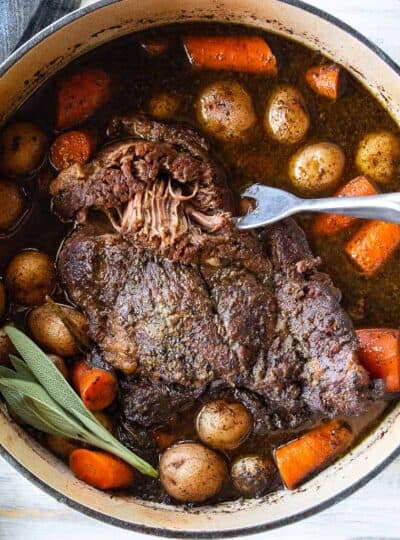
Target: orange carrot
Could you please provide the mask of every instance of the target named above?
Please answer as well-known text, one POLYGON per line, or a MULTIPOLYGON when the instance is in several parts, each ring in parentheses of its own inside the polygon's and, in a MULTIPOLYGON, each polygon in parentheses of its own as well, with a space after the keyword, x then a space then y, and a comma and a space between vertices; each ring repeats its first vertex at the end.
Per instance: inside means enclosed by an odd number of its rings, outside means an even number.
POLYGON ((329 63, 317 66, 314 66, 307 70, 306 75, 306 81, 310 88, 318 95, 334 100, 338 98, 342 92, 343 88, 343 77, 341 68, 335 64, 329 63))
POLYGON ((353 440, 352 432, 348 426, 337 420, 332 420, 315 428, 275 450, 275 459, 282 478, 286 486, 290 489, 296 488, 313 474, 325 467, 341 454, 349 447, 353 440))
MULTIPOLYGON (((312 231, 315 236, 330 235, 336 234, 344 230, 360 219, 358 218, 347 216, 342 216, 334 214, 320 214, 315 218, 312 231)), ((341 197, 360 196, 365 196, 377 194, 377 190, 367 178, 363 176, 359 176, 349 182, 335 193, 335 196, 341 197)))
POLYGON ((149 40, 143 40, 139 43, 145 51, 152 56, 159 56, 165 53, 169 49, 169 44, 168 40, 164 39, 157 40, 157 39, 152 40, 148 39, 149 40))
POLYGON ((132 467, 120 459, 104 451, 97 451, 85 449, 76 449, 70 454, 69 463, 70 468, 77 478, 94 487, 102 490, 124 488, 129 486, 134 481, 134 471, 132 467))
POLYGON ((88 409, 95 411, 101 410, 109 406, 115 399, 117 392, 117 382, 116 378, 111 372, 88 365, 84 360, 80 359, 75 361, 71 369, 70 378, 74 387, 79 394, 82 400, 88 409))
POLYGON ((83 164, 88 162, 95 149, 95 140, 94 133, 86 129, 82 129, 80 130, 74 130, 62 133, 55 139, 50 149, 50 158, 53 165, 58 171, 66 168, 75 163, 83 164))
POLYGON ((202 69, 225 70, 253 73, 258 73, 273 76, 277 74, 277 60, 269 46, 261 37, 255 36, 188 36, 183 38, 184 46, 191 65, 196 68, 202 69))
POLYGON ((108 74, 101 69, 93 68, 87 68, 80 71, 67 74, 58 81, 56 91, 56 129, 66 129, 84 121, 88 118, 108 100, 110 96, 110 78, 108 74))
POLYGON ((373 378, 383 379, 385 383, 385 390, 388 392, 400 392, 400 331, 396 329, 384 328, 374 328, 370 329, 360 329, 356 331, 360 343, 359 358, 361 363, 369 372, 373 378))
POLYGON ((396 224, 379 221, 370 221, 360 228, 345 245, 345 251, 350 258, 356 265, 362 273, 369 277, 374 276, 385 264, 400 245, 400 226, 396 224))

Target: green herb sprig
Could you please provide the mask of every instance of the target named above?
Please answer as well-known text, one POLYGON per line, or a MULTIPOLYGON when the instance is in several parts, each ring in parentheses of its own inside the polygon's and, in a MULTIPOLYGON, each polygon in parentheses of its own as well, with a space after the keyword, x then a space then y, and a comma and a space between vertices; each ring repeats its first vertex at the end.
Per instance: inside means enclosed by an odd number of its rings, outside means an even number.
POLYGON ((28 424, 37 429, 46 433, 74 439, 107 451, 119 457, 144 474, 153 477, 157 477, 158 473, 151 465, 122 445, 110 432, 105 429, 91 412, 87 409, 82 401, 48 357, 35 343, 19 330, 13 327, 6 327, 5 332, 23 359, 10 355, 10 359, 14 370, 0 365, 0 392, 13 411, 28 424))

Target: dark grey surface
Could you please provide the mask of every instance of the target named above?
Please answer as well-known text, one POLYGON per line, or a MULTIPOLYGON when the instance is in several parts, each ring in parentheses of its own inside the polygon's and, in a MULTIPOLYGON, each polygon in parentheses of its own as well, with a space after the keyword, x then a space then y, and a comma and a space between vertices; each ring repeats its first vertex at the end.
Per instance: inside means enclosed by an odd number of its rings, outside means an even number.
POLYGON ((80 4, 80 0, 0 0, 0 62, 6 58, 12 51, 40 30, 65 14, 77 8, 80 4))

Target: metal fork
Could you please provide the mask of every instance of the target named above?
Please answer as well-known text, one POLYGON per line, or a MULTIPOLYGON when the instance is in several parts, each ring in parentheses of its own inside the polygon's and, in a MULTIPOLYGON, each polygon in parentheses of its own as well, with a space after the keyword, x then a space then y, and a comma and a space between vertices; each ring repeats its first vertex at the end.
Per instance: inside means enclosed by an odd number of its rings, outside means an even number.
POLYGON ((333 197, 314 199, 303 199, 295 196, 287 191, 258 184, 254 184, 242 193, 242 197, 253 199, 257 202, 255 208, 245 215, 236 219, 236 224, 239 229, 251 229, 261 227, 301 212, 316 212, 331 213, 362 218, 373 219, 400 224, 400 192, 368 196, 350 197, 333 197))

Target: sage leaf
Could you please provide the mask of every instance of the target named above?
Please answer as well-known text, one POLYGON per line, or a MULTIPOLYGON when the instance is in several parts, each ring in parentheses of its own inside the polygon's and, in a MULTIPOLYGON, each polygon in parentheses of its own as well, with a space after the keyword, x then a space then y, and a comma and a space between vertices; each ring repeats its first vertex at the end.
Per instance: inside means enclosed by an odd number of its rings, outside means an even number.
POLYGON ((85 406, 82 401, 45 353, 31 340, 15 327, 6 327, 5 331, 17 350, 22 356, 23 360, 13 356, 11 360, 16 371, 0 366, 0 391, 5 399, 15 411, 29 424, 39 430, 64 437, 80 440, 107 451, 119 457, 144 474, 154 477, 158 477, 158 472, 148 463, 124 446, 110 433, 103 426, 85 406))
POLYGON ((69 412, 72 408, 79 411, 91 419, 95 418, 85 406, 79 397, 56 367, 47 356, 35 343, 19 330, 13 327, 7 326, 5 331, 15 347, 21 355, 34 375, 55 401, 69 412))
POLYGON ((27 366, 27 364, 22 360, 15 356, 11 354, 9 355, 11 363, 13 366, 15 370, 23 379, 34 382, 37 382, 37 380, 27 366))

